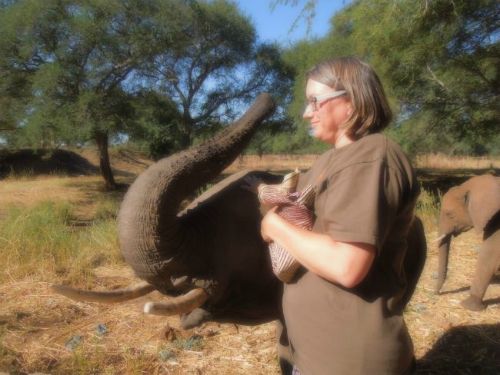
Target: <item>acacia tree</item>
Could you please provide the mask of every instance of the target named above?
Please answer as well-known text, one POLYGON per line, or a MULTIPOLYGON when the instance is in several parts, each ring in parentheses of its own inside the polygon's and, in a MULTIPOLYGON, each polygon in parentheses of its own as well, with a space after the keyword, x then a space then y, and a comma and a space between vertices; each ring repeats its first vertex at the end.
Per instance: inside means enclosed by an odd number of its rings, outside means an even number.
MULTIPOLYGON (((494 152, 495 136, 498 142, 498 120, 500 116, 498 104, 499 87, 500 43, 498 36, 500 29, 500 4, 493 0, 468 1, 464 0, 445 0, 427 1, 359 0, 350 4, 333 17, 331 29, 325 37, 317 41, 301 43, 289 54, 298 71, 302 71, 323 59, 333 56, 355 54, 370 62, 382 77, 394 108, 400 114, 392 132, 411 151, 431 151, 437 148, 451 152, 481 153, 489 150, 494 152)), ((302 90, 303 81, 299 75, 295 90, 302 90)))
POLYGON ((0 72, 3 79, 0 88, 0 105, 17 104, 16 113, 9 112, 7 121, 20 129, 19 135, 31 132, 45 140, 46 133, 55 134, 59 140, 64 133, 63 142, 71 139, 94 139, 99 151, 101 172, 108 188, 116 188, 109 161, 108 150, 109 137, 124 128, 131 115, 130 95, 125 84, 135 69, 156 53, 156 32, 151 21, 152 15, 169 14, 171 22, 160 30, 164 40, 179 42, 172 36, 178 34, 175 8, 159 1, 132 1, 49 0, 42 2, 34 0, 3 3, 0 15, 0 72))
MULTIPOLYGON (((472 2, 464 0, 414 1, 375 1, 363 0, 348 8, 333 21, 341 29, 348 29, 348 38, 356 47, 355 52, 368 57, 389 83, 392 95, 399 101, 401 115, 407 126, 419 127, 420 131, 412 134, 400 126, 405 136, 412 135, 422 140, 435 139, 434 146, 454 152, 481 152, 481 145, 487 143, 498 131, 499 108, 498 103, 499 89, 500 43, 498 36, 500 29, 500 4, 493 0, 480 0, 472 2), (368 21, 377 15, 377 25, 370 25, 368 21)), ((425 146, 421 140, 414 145, 425 146)))
POLYGON ((316 13, 317 0, 270 0, 270 8, 274 11, 278 5, 286 5, 295 7, 299 4, 301 8, 299 14, 293 22, 290 27, 290 31, 296 28, 301 21, 305 21, 307 25, 307 33, 310 34, 316 13))
MULTIPOLYGON (((257 44, 254 27, 248 19, 242 15, 234 4, 223 0, 207 2, 187 2, 182 13, 186 18, 182 32, 186 42, 177 49, 162 48, 164 52, 157 55, 151 63, 144 66, 139 75, 143 77, 145 85, 170 98, 176 103, 181 116, 178 130, 180 134, 178 146, 182 148, 189 146, 197 135, 209 124, 220 123, 232 118, 239 112, 243 104, 249 101, 260 91, 269 91, 282 99, 286 99, 294 72, 281 60, 280 50, 275 45, 257 44)), ((162 24, 164 20, 157 17, 156 22, 162 24)))
POLYGON ((178 150, 182 149, 180 144, 181 134, 182 114, 178 112, 177 104, 170 99, 170 97, 152 90, 140 91, 134 94, 133 106, 135 119, 126 130, 129 140, 148 150, 149 156, 157 160, 178 150))
MULTIPOLYGON (((0 72, 5 79, 0 85, 0 107, 15 102, 18 109, 10 113, 3 121, 17 127, 17 133, 7 136, 11 141, 26 142, 40 146, 92 139, 99 148, 101 172, 109 189, 116 186, 110 166, 108 152, 109 137, 120 132, 132 133, 137 115, 147 118, 146 111, 136 107, 139 102, 155 105, 155 100, 144 100, 136 93, 153 90, 158 94, 156 103, 175 103, 181 120, 165 123, 169 133, 165 138, 165 130, 160 135, 165 139, 180 138, 173 143, 174 149, 188 147, 203 127, 233 117, 245 103, 259 91, 269 90, 276 94, 284 93, 290 82, 291 72, 281 61, 279 50, 273 46, 257 44, 253 27, 231 2, 220 0, 208 1, 164 0, 49 0, 42 2, 34 0, 11 1, 3 1, 0 10, 0 72)), ((156 118, 167 119, 162 115, 156 118)))

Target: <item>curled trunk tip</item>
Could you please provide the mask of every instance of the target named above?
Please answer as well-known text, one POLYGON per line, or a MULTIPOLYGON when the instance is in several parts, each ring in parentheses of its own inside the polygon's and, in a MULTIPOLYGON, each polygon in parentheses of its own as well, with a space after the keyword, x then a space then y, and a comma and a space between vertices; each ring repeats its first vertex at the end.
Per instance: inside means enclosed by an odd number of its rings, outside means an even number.
POLYGON ((171 315, 188 313, 201 306, 206 302, 209 296, 205 290, 201 288, 196 288, 181 296, 169 299, 167 302, 149 302, 144 305, 144 312, 148 314, 169 316, 171 315))

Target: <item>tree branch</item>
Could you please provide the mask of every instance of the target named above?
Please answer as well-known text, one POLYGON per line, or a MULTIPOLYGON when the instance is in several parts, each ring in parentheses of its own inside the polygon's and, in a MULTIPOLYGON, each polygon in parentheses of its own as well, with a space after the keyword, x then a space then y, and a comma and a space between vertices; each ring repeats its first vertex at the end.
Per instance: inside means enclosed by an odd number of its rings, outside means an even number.
POLYGON ((440 80, 437 77, 429 65, 428 63, 427 65, 427 69, 431 76, 434 81, 438 83, 441 87, 447 91, 448 91, 448 89, 444 83, 440 80))

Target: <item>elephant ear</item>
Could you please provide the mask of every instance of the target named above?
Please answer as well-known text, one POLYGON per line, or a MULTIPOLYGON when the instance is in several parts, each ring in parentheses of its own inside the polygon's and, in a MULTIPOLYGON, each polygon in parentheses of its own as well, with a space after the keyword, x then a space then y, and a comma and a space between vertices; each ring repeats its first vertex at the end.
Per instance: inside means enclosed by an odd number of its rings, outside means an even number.
POLYGON ((244 184, 244 178, 247 176, 252 175, 263 180, 265 183, 276 183, 281 182, 282 176, 270 174, 271 173, 248 170, 242 170, 244 171, 237 172, 227 177, 203 193, 190 203, 186 208, 179 212, 177 216, 180 217, 185 215, 190 211, 194 210, 201 205, 206 204, 216 199, 222 195, 229 189, 236 185, 240 185, 244 184))
POLYGON ((500 178, 488 175, 473 178, 476 180, 471 186, 468 197, 469 201, 469 211, 475 230, 479 233, 483 231, 488 223, 500 209, 500 178))

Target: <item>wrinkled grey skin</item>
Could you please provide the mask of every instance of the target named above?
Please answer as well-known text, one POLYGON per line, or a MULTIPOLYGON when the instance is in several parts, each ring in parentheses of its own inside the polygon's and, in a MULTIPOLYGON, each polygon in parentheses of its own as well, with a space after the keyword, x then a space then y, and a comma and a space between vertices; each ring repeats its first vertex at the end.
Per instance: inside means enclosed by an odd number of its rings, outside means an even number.
MULTIPOLYGON (((151 284, 158 290, 169 295, 178 295, 201 286, 209 295, 208 301, 201 307, 182 317, 183 328, 190 328, 208 320, 223 321, 238 323, 258 323, 280 318, 280 298, 282 287, 272 272, 266 246, 260 235, 260 217, 258 201, 254 194, 242 188, 242 178, 249 172, 242 172, 232 176, 213 187, 179 214, 181 202, 214 178, 236 158, 250 139, 259 123, 273 111, 274 105, 269 95, 262 94, 239 122, 229 129, 202 145, 160 160, 143 172, 131 186, 124 198, 118 217, 119 241, 123 256, 138 276, 151 284)), ((270 183, 276 183, 276 176, 264 173, 251 172, 270 183)))
POLYGON ((439 253, 438 278, 436 288, 436 293, 440 292, 446 278, 451 238, 474 227, 478 233, 483 233, 483 242, 480 249, 475 272, 471 285, 470 296, 462 302, 463 306, 470 310, 478 311, 484 309, 485 305, 482 300, 493 275, 500 265, 500 178, 489 175, 484 175, 471 178, 461 185, 451 188, 442 198, 439 222, 439 235, 443 237, 439 244, 439 253))

